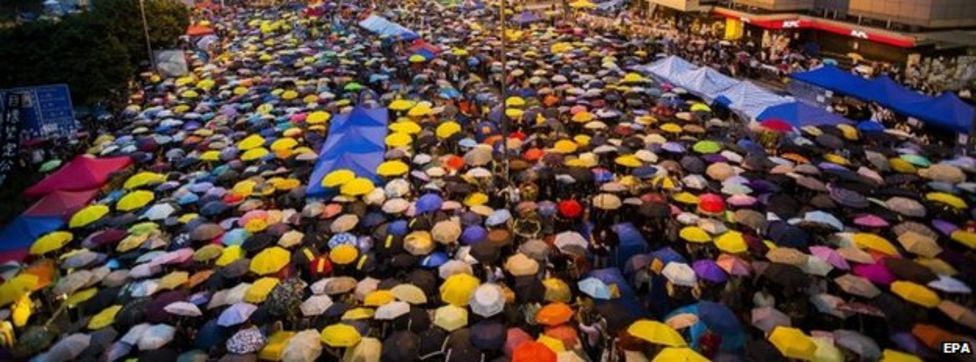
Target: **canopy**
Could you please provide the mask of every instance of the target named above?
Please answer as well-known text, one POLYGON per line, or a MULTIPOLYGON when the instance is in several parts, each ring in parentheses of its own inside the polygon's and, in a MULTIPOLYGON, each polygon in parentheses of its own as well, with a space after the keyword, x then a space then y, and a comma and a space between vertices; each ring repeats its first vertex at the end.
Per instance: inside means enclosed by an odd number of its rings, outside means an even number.
POLYGON ((383 156, 386 150, 384 140, 387 134, 388 112, 383 108, 369 108, 358 106, 348 113, 337 116, 332 122, 330 127, 329 136, 322 146, 318 160, 310 180, 307 195, 311 197, 320 197, 327 194, 327 190, 321 186, 321 181, 330 171, 341 169, 347 169, 353 172, 359 177, 367 178, 376 183, 382 181, 376 173, 376 169, 383 160, 383 156))
POLYGON ((640 71, 671 81, 681 75, 693 71, 698 68, 695 65, 678 56, 670 56, 654 62, 646 66, 638 67, 640 71))
POLYGON ((114 173, 130 165, 132 161, 128 156, 108 158, 96 158, 89 156, 78 156, 69 163, 57 171, 49 175, 39 182, 24 191, 24 195, 28 197, 39 197, 60 190, 74 191, 96 189, 101 187, 110 177, 114 173))
POLYGON ((372 32, 381 36, 387 36, 396 38, 402 40, 412 40, 420 37, 413 31, 397 23, 389 21, 389 20, 383 17, 375 15, 371 15, 359 22, 360 26, 372 32))
POLYGON ((56 191, 46 195, 33 204, 32 206, 23 212, 23 215, 32 216, 56 216, 66 220, 76 211, 80 209, 90 202, 98 193, 98 189, 93 188, 88 190, 78 191, 56 191))
POLYGON ((853 124, 851 120, 822 108, 809 105, 805 103, 794 101, 795 102, 785 103, 774 106, 768 108, 756 117, 758 121, 764 121, 770 119, 780 119, 785 121, 794 127, 798 128, 808 126, 832 125, 845 124, 853 124))
POLYGON ((928 124, 941 129, 955 132, 969 134, 972 127, 973 107, 964 103, 952 94, 946 93, 938 97, 931 97, 918 93, 899 84, 888 77, 883 75, 871 80, 867 80, 843 71, 831 65, 826 65, 820 68, 806 72, 796 73, 791 75, 794 79, 826 89, 856 97, 863 100, 875 102, 884 107, 889 108, 899 113, 919 119, 928 124))
POLYGON ((735 85, 721 92, 719 96, 728 99, 730 109, 734 111, 743 113, 751 119, 756 117, 766 109, 772 106, 788 102, 787 98, 775 94, 749 81, 741 81, 735 85))
POLYGON ((61 228, 65 223, 63 219, 59 216, 29 216, 21 215, 11 221, 0 233, 0 264, 12 260, 20 260, 27 255, 28 250, 35 240, 43 235, 61 228))
POLYGON ((667 80, 686 89, 693 94, 697 95, 710 102, 718 96, 723 91, 735 86, 739 81, 729 77, 709 67, 701 67, 693 71, 681 73, 667 80))

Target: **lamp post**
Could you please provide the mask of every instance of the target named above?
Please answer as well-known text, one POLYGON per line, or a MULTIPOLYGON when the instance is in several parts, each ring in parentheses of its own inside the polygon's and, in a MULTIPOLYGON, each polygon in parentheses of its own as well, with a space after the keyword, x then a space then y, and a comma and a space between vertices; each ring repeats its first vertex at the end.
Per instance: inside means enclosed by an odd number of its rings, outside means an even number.
MULTIPOLYGON (((507 183, 510 181, 510 175, 507 140, 509 133, 509 122, 506 112, 507 104, 507 77, 508 73, 507 68, 507 58, 506 9, 506 0, 500 0, 500 29, 501 33, 500 60, 502 64, 501 77, 501 97, 502 117, 501 126, 503 161, 503 176, 507 183)), ((508 204, 508 198, 506 198, 506 204, 508 204)))
POLYGON ((148 58, 153 72, 158 73, 155 60, 153 54, 148 25, 145 9, 144 0, 139 0, 140 10, 146 45, 148 58))

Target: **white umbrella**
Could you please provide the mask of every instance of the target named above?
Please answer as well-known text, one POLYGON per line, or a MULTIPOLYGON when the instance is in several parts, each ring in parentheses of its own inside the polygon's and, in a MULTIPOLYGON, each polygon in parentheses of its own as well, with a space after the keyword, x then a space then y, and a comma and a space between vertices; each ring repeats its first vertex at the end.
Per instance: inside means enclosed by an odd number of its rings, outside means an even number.
POLYGON ((91 344, 91 336, 87 334, 76 333, 62 339, 55 344, 45 353, 35 358, 36 361, 69 361, 73 360, 85 350, 91 344))
POLYGON ((179 301, 168 304, 164 308, 165 311, 171 314, 182 316, 197 317, 202 316, 202 312, 199 307, 194 304, 188 302, 182 301, 179 301))
POLYGON ((479 286, 472 295, 469 304, 472 312, 477 315, 487 318, 499 314, 504 310, 505 300, 502 290, 498 285, 487 283, 479 286))
POLYGON ((452 259, 438 267, 439 276, 444 279, 456 274, 464 273, 469 274, 473 274, 473 271, 471 265, 460 260, 452 259))
POLYGON ((662 271, 662 274, 672 283, 679 286, 694 287, 697 283, 697 278, 695 272, 689 265, 684 263, 671 262, 666 265, 662 271))
POLYGON ((140 350, 153 350, 158 349, 172 341, 175 335, 176 329, 172 326, 165 324, 156 324, 148 328, 142 333, 137 344, 140 350))
POLYGON ((409 313, 410 309, 409 303, 401 301, 393 301, 377 308, 374 315, 374 319, 379 320, 392 320, 409 313))
POLYGON ((316 316, 320 315, 333 305, 332 299, 327 294, 320 294, 312 296, 303 302, 300 306, 301 313, 305 316, 316 316))
POLYGON ((322 344, 320 341, 320 333, 313 329, 308 329, 297 333, 289 340, 282 353, 282 361, 287 362, 312 362, 318 359, 322 352, 322 344))
POLYGON ((576 246, 585 249, 588 247, 588 242, 582 235, 577 232, 570 231, 566 231, 556 235, 554 242, 554 245, 560 250, 565 250, 566 248, 576 246))
POLYGON ((143 213, 142 217, 152 221, 156 221, 163 220, 173 214, 176 210, 171 204, 167 203, 155 204, 143 213))

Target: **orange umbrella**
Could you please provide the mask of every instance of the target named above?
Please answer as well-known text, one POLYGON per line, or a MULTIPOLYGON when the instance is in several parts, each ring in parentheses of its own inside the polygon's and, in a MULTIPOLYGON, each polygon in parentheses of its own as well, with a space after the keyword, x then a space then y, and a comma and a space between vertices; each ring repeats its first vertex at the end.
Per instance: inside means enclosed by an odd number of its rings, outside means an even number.
POLYGON ((33 288, 34 291, 40 290, 50 285, 52 281, 56 270, 54 261, 51 259, 42 259, 33 263, 22 271, 24 273, 36 276, 37 281, 33 288))
POLYGON ((555 302, 557 303, 551 303, 540 309, 537 313, 535 319, 537 323, 548 326, 556 326, 568 322, 573 315, 573 311, 566 303, 555 302))
POLYGON ((513 350, 512 362, 557 362, 557 354, 544 344, 533 341, 528 341, 521 344, 513 350))
POLYGON ((933 325, 920 323, 915 325, 912 329, 912 334, 928 347, 938 351, 943 341, 954 341, 959 340, 957 336, 945 330, 933 325))
POLYGON ((558 326, 547 328, 544 333, 547 336, 560 340, 567 349, 574 349, 578 342, 578 338, 577 331, 571 326, 567 324, 563 324, 558 326))

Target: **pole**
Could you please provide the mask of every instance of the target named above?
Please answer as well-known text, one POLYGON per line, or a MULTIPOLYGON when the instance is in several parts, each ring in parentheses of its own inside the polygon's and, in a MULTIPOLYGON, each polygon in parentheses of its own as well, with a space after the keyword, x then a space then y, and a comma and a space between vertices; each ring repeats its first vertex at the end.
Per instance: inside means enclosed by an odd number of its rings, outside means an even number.
MULTIPOLYGON (((500 0, 500 25, 501 33, 500 60, 502 64, 501 84, 502 120, 501 128, 503 160, 503 176, 507 184, 510 179, 510 175, 508 155, 508 148, 507 141, 509 134, 509 121, 505 111, 507 107, 507 77, 508 73, 507 68, 507 45, 506 22, 506 0, 500 0)), ((506 198, 506 206, 508 203, 509 198, 506 198)))
POLYGON ((151 67, 154 73, 158 73, 155 60, 153 54, 148 25, 147 19, 145 11, 144 0, 139 0, 140 9, 145 39, 146 43, 147 53, 151 67))

